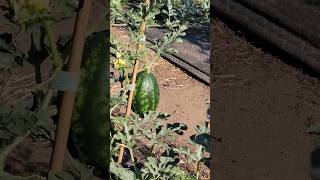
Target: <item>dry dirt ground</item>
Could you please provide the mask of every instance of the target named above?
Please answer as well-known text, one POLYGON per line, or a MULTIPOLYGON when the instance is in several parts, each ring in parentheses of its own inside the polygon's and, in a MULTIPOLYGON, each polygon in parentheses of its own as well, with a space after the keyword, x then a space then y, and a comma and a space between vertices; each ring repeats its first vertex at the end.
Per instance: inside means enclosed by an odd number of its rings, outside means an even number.
POLYGON ((280 58, 258 49, 241 36, 241 32, 237 34, 216 18, 211 25, 213 36, 212 68, 211 72, 214 76, 212 94, 211 92, 214 122, 210 125, 214 128, 211 133, 214 137, 213 144, 214 148, 213 159, 213 168, 214 178, 218 180, 306 180, 311 179, 309 175, 310 169, 310 154, 314 147, 315 141, 320 137, 306 133, 307 128, 311 123, 320 121, 320 80, 305 73, 300 69, 284 63, 280 58))
POLYGON ((160 90, 160 99, 159 106, 158 110, 162 112, 166 112, 170 114, 170 119, 169 117, 168 122, 172 123, 176 122, 185 123, 188 128, 185 132, 185 136, 178 136, 177 140, 179 143, 184 144, 188 141, 188 137, 194 134, 196 126, 200 124, 203 121, 207 119, 207 111, 209 107, 208 103, 209 101, 209 87, 205 85, 194 79, 185 73, 180 69, 171 64, 168 61, 162 60, 155 66, 154 72, 159 82, 160 90))

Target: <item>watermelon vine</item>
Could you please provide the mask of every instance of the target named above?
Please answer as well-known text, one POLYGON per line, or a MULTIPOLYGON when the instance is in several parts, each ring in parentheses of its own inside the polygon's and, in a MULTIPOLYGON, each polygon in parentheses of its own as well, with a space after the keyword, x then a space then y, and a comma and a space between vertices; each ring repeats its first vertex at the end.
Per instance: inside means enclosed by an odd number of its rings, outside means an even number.
MULTIPOLYGON (((45 177, 37 174, 24 177, 12 174, 6 171, 7 159, 8 155, 24 140, 28 137, 32 137, 35 141, 46 141, 52 143, 55 135, 55 130, 56 126, 53 119, 57 112, 57 87, 55 83, 56 79, 65 63, 66 56, 69 52, 71 35, 55 37, 53 33, 53 26, 61 21, 75 17, 77 8, 79 4, 78 0, 65 1, 47 0, 37 0, 33 1, 23 0, 7 0, 7 3, 0 7, 4 13, 7 25, 13 29, 0 35, 0 73, 9 79, 1 79, 0 108, 0 179, 22 179, 26 180, 37 179, 47 179, 51 180, 62 179, 75 179, 76 177, 65 171, 57 172, 53 172, 49 171, 45 177), (34 74, 23 76, 14 80, 10 79, 23 68, 19 66, 24 66, 27 62, 33 66, 35 70, 34 74), (26 43, 30 43, 29 49, 23 49, 19 47, 16 38, 19 33, 24 34, 31 40, 26 43), (42 78, 41 66, 48 57, 53 65, 49 72, 49 78, 42 78), (30 83, 26 86, 19 86, 25 81, 30 83), (24 91, 13 91, 20 88, 24 89, 24 91), (34 85, 31 83, 33 78, 36 80, 34 85)), ((68 158, 73 165, 74 171, 77 171, 77 177, 83 179, 98 179, 92 175, 92 169, 82 162, 75 159, 69 155, 68 158)), ((93 33, 98 26, 94 25, 88 32, 93 33)))
POLYGON ((129 42, 124 42, 111 32, 111 59, 112 59, 110 76, 111 88, 111 102, 110 117, 112 122, 111 143, 111 159, 110 170, 112 179, 137 179, 141 180, 154 179, 183 179, 185 180, 200 179, 200 168, 202 163, 208 165, 209 159, 206 152, 209 152, 209 124, 207 120, 197 127, 197 133, 190 138, 190 146, 194 146, 196 151, 189 150, 187 147, 176 147, 169 143, 174 141, 177 135, 181 135, 187 127, 182 123, 169 124, 165 122, 170 115, 157 111, 160 91, 156 77, 153 72, 153 68, 158 59, 164 54, 178 53, 171 45, 184 42, 182 39, 186 34, 187 29, 198 23, 200 24, 207 19, 202 15, 209 12, 208 1, 176 0, 151 0, 149 5, 141 1, 119 0, 111 0, 111 27, 121 27, 125 29, 129 38, 129 42), (151 42, 147 42, 144 34, 141 34, 140 28, 145 22, 146 32, 150 28, 158 27, 165 32, 161 39, 156 39, 151 42), (191 167, 195 166, 196 171, 192 173, 184 171, 177 162, 182 158, 190 159, 189 164, 191 167), (129 115, 122 112, 128 105, 128 95, 131 90, 134 94, 133 103, 133 113, 129 115), (135 66, 135 60, 140 62, 140 70, 137 75, 137 80, 133 86, 131 82, 133 75, 132 71, 135 66), (141 148, 143 147, 148 148, 141 154, 141 148), (153 56, 149 54, 151 49, 155 52, 153 56), (186 9, 190 10, 192 8, 192 13, 187 13, 186 9))

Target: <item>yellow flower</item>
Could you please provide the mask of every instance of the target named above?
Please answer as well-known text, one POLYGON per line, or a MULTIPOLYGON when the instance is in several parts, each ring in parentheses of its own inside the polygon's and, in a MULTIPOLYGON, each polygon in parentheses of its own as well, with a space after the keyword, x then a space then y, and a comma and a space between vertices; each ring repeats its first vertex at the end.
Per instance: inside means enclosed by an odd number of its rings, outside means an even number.
POLYGON ((14 14, 14 18, 18 24, 25 26, 23 27, 31 26, 40 22, 45 19, 49 16, 49 0, 10 0, 10 6, 13 10, 14 14))
POLYGON ((23 8, 27 8, 31 11, 39 12, 43 11, 47 11, 49 6, 49 0, 15 0, 14 2, 18 5, 23 8))
POLYGON ((113 62, 115 69, 119 70, 122 69, 126 68, 127 67, 126 62, 126 61, 121 58, 118 58, 114 61, 113 62))
POLYGON ((49 2, 48 0, 29 0, 28 3, 34 10, 39 12, 42 11, 46 11, 48 10, 49 2))

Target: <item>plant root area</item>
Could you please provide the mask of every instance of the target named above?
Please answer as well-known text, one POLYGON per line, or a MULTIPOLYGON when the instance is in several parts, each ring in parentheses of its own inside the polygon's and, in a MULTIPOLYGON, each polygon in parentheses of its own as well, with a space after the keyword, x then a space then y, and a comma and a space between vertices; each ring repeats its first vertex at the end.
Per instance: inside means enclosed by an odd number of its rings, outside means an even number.
POLYGON ((214 150, 212 155, 213 159, 213 169, 214 179, 235 180, 251 179, 268 180, 275 179, 306 180, 310 179, 311 163, 310 155, 318 142, 319 136, 307 133, 308 127, 312 124, 320 121, 320 80, 315 76, 305 72, 297 65, 288 64, 292 59, 261 50, 255 43, 248 40, 241 31, 234 30, 214 17, 211 27, 213 51, 211 72, 214 78, 211 98, 213 113, 212 129, 214 150))

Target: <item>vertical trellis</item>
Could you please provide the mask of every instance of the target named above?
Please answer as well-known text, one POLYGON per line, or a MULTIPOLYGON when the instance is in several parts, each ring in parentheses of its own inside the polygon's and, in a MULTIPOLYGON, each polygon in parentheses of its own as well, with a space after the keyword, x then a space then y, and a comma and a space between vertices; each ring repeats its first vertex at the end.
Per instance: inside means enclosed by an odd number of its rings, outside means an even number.
MULTIPOLYGON (((56 133, 51 162, 50 169, 53 171, 60 171, 63 169, 63 165, 66 151, 67 144, 69 132, 71 120, 73 108, 73 106, 75 99, 76 92, 65 91, 63 95, 62 103, 59 112, 59 116, 56 133)), ((92 4, 92 0, 84 0, 77 15, 75 24, 73 37, 72 48, 69 62, 68 67, 68 73, 79 74, 82 58, 87 28, 92 4)))
MULTIPOLYGON (((133 89, 129 92, 128 101, 128 102, 126 110, 126 116, 129 116, 131 113, 131 109, 133 97, 134 90, 133 89)), ((132 77, 131 84, 134 85, 136 81, 136 78, 139 67, 139 60, 135 60, 134 68, 133 69, 133 73, 132 77)), ((139 32, 140 36, 144 37, 145 36, 146 24, 146 18, 147 14, 144 14, 143 20, 140 25, 139 32)), ((126 146, 122 145, 120 147, 119 153, 120 152, 118 157, 118 161, 116 162, 120 163, 122 162, 124 149, 125 147, 126 146)), ((148 6, 150 4, 150 0, 144 0, 144 6, 148 6)), ((144 48, 144 44, 138 44, 138 50, 140 50, 144 48)), ((131 154, 130 152, 131 156, 132 156, 132 152, 131 154)), ((146 56, 142 57, 145 58, 145 57, 146 56)), ((131 150, 129 151, 131 152, 131 150)))

